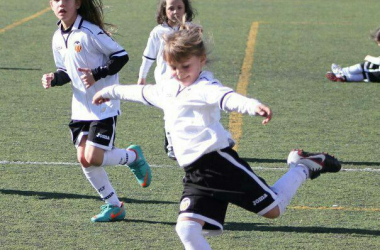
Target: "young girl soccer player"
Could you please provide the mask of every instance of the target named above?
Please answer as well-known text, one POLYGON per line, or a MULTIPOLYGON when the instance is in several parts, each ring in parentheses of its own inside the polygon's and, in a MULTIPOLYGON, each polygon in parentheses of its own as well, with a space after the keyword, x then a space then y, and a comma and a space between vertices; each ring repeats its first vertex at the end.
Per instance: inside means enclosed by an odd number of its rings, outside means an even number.
MULTIPOLYGON (((365 62, 342 68, 341 66, 334 63, 331 67, 332 72, 327 72, 326 77, 328 79, 335 82, 360 82, 364 81, 369 82, 380 82, 380 57, 376 57, 368 55, 364 59, 365 62)), ((378 28, 371 36, 378 46, 380 46, 380 28, 378 28)))
POLYGON ((77 149, 77 159, 81 163, 83 171, 88 180, 97 191, 106 204, 102 206, 100 213, 92 218, 91 222, 103 222, 120 220, 124 219, 126 213, 124 205, 119 200, 113 188, 103 167, 111 165, 128 165, 143 188, 149 186, 151 179, 151 171, 139 146, 132 145, 126 149, 114 148, 116 118, 120 114, 119 101, 112 101, 99 106, 92 104, 92 98, 96 92, 108 86, 118 85, 118 71, 128 62, 128 54, 122 47, 111 38, 105 28, 103 20, 102 4, 101 0, 51 0, 50 4, 53 11, 59 20, 58 28, 53 37, 52 45, 57 71, 53 73, 44 74, 42 78, 43 87, 47 90, 51 87, 63 85, 71 81, 71 86, 73 91, 72 104, 72 119, 69 125, 72 135, 73 142, 77 149))
POLYGON ((283 213, 298 189, 308 178, 313 179, 326 172, 338 172, 341 168, 340 161, 326 153, 318 153, 314 154, 299 150, 292 150, 288 157, 289 171, 280 178, 273 186, 269 186, 265 181, 254 173, 250 167, 229 145, 229 132, 225 130, 220 122, 220 111, 232 111, 252 115, 259 115, 265 117, 262 124, 266 124, 271 120, 272 114, 270 108, 256 100, 245 97, 222 85, 210 72, 201 70, 206 61, 206 50, 202 38, 202 31, 200 27, 185 25, 183 29, 165 37, 164 57, 171 69, 173 78, 161 85, 145 85, 113 86, 103 89, 94 96, 93 102, 100 105, 109 100, 118 99, 133 101, 155 106, 162 109, 167 117, 166 122, 171 124, 174 150, 179 164, 185 171, 185 176, 183 180, 184 189, 180 205, 180 213, 177 221, 176 230, 185 248, 197 250, 210 249, 209 245, 202 234, 215 235, 222 232, 228 204, 231 203, 267 218, 277 218, 283 213))
MULTIPOLYGON (((179 20, 181 20, 185 14, 187 22, 191 22, 194 17, 194 13, 190 0, 160 0, 157 11, 156 18, 158 24, 151 32, 145 49, 143 53, 142 62, 140 69, 138 82, 137 84, 145 85, 147 75, 153 63, 156 61, 156 66, 154 74, 156 84, 160 84, 166 78, 170 78, 170 73, 167 64, 163 58, 162 54, 164 46, 163 36, 179 29, 179 20)), ((170 129, 165 126, 165 150, 170 158, 175 159, 170 134, 170 129)))

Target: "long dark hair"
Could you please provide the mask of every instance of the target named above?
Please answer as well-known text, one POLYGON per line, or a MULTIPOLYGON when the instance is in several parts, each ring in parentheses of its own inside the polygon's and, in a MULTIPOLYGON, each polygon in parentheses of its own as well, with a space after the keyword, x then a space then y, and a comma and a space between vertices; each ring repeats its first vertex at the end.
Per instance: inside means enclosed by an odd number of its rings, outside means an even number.
POLYGON ((370 35, 373 40, 377 43, 379 44, 380 42, 380 27, 375 30, 376 31, 371 32, 371 35, 370 35))
MULTIPOLYGON (((156 19, 158 24, 168 23, 168 18, 166 14, 166 0, 160 0, 157 10, 156 15, 156 19)), ((187 22, 191 22, 195 16, 196 12, 192 7, 190 0, 182 0, 183 4, 184 2, 186 19, 187 22)))
POLYGON ((76 0, 82 3, 78 10, 78 14, 80 15, 86 20, 98 26, 110 35, 113 33, 111 32, 116 30, 116 26, 104 22, 104 17, 103 8, 104 6, 102 0, 76 0))

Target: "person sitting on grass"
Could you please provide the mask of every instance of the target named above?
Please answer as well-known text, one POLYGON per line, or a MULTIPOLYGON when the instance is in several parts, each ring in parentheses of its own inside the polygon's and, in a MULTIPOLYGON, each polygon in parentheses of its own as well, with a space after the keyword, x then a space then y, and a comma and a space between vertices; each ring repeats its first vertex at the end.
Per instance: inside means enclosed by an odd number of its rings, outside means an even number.
MULTIPOLYGON (((376 57, 368 55, 364 58, 364 62, 356 64, 352 66, 342 68, 340 65, 333 63, 331 67, 331 71, 327 72, 326 77, 328 80, 336 82, 363 82, 361 81, 370 82, 380 82, 380 57, 376 57)), ((375 41, 378 46, 380 46, 380 27, 376 31, 371 34, 372 39, 375 41)))

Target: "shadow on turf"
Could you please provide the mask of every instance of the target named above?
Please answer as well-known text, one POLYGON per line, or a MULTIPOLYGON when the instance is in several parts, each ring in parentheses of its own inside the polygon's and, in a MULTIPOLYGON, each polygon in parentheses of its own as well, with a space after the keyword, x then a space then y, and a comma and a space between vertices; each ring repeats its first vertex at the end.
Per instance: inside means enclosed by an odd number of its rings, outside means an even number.
MULTIPOLYGON (((59 193, 53 192, 30 191, 17 190, 0 189, 0 194, 12 195, 33 196, 37 197, 39 199, 91 199, 100 200, 99 196, 82 195, 78 194, 59 193)), ((139 200, 122 197, 119 197, 120 200, 127 203, 146 204, 177 204, 177 202, 166 201, 146 200, 139 200)))
POLYGON ((39 68, 16 68, 4 67, 0 67, 0 70, 21 70, 34 71, 32 70, 36 71, 40 71, 43 69, 39 68))
POLYGON ((129 219, 125 219, 124 222, 128 222, 141 223, 156 224, 165 225, 175 226, 177 224, 174 222, 168 222, 156 221, 140 220, 129 219))
MULTIPOLYGON (((304 227, 278 226, 274 226, 269 224, 261 223, 240 223, 228 222, 224 227, 225 230, 234 231, 251 231, 274 232, 280 232, 303 233, 311 233, 315 234, 315 233, 338 234, 355 234, 359 235, 380 236, 380 231, 376 230, 359 229, 345 228, 340 228, 318 227, 304 227)), ((159 224, 166 225, 175 226, 176 222, 168 222, 145 220, 140 220, 128 219, 124 222, 146 223, 151 224, 159 224)))
MULTIPOLYGON (((248 162, 255 163, 281 163, 286 164, 287 162, 286 160, 272 159, 267 159, 249 158, 241 158, 244 160, 248 162)), ((358 162, 340 161, 342 165, 351 165, 368 166, 380 166, 380 162, 358 162)))
POLYGON ((231 222, 233 223, 227 223, 223 229, 233 231, 251 231, 274 232, 281 232, 304 233, 316 233, 339 234, 348 234, 367 235, 380 236, 380 230, 374 230, 351 228, 341 228, 319 227, 302 227, 296 226, 298 227, 286 226, 275 226, 267 224, 251 223, 237 223, 231 222))

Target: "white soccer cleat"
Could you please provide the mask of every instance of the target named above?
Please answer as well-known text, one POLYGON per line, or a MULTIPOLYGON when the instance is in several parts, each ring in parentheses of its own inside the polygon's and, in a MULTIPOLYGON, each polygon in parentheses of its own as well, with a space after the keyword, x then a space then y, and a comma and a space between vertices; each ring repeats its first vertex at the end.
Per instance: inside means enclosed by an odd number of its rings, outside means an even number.
POLYGON ((341 164, 335 157, 330 155, 327 153, 309 153, 304 151, 300 149, 295 149, 290 152, 288 156, 287 163, 290 166, 294 164, 301 164, 307 167, 310 171, 310 179, 314 179, 318 177, 322 173, 326 173, 330 172, 333 173, 341 171, 341 164))
POLYGON ((331 69, 333 73, 339 77, 343 76, 342 69, 343 68, 339 65, 334 63, 331 65, 331 69))

